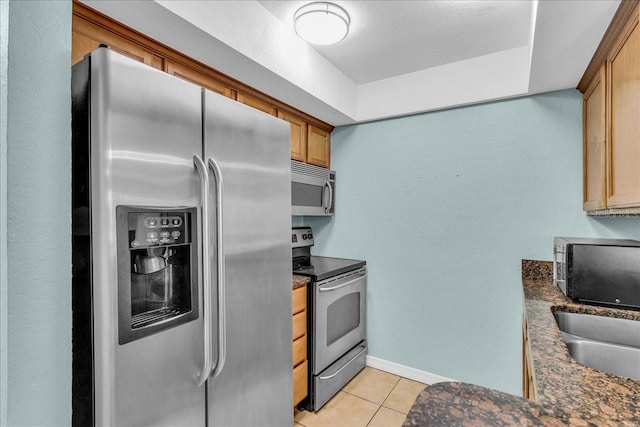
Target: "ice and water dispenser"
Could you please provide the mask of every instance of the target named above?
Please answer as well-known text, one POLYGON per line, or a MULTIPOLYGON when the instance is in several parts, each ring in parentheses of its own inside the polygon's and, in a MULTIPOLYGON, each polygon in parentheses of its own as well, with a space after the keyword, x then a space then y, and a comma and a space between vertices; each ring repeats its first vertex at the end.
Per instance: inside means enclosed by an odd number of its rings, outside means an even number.
POLYGON ((196 208, 160 210, 127 206, 117 206, 117 213, 119 343, 123 344, 178 325, 198 317, 197 256, 196 208))

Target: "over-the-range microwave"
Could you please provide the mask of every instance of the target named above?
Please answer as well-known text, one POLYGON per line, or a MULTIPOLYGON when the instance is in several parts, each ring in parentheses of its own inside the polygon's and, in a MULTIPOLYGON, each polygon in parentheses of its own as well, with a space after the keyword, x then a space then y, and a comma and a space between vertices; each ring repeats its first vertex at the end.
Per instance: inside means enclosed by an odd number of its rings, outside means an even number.
POLYGON ((569 298, 586 303, 611 306, 621 308, 640 309, 640 241, 625 239, 579 238, 561 237, 555 237, 554 242, 554 282, 569 298))
POLYGON ((311 216, 330 216, 335 214, 335 172, 325 168, 312 165, 293 160, 291 160, 291 173, 292 181, 291 188, 292 210, 292 215, 311 216))

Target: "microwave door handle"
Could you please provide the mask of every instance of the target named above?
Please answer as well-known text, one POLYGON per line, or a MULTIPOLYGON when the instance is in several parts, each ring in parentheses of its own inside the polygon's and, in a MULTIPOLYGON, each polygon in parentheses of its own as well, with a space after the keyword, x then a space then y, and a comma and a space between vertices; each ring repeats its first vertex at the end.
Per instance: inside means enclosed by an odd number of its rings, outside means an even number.
POLYGON ((219 166, 215 160, 208 158, 208 166, 212 170, 216 185, 216 214, 217 218, 216 225, 217 248, 218 306, 218 361, 211 375, 215 378, 220 375, 224 367, 226 359, 226 306, 225 291, 226 287, 225 274, 225 251, 223 233, 223 199, 224 190, 222 174, 219 166))
POLYGON ((211 370, 211 333, 210 329, 211 323, 211 278, 209 256, 209 219, 208 206, 209 184, 209 178, 207 169, 203 161, 198 155, 194 155, 193 161, 200 178, 201 200, 202 207, 201 212, 202 236, 202 264, 203 286, 203 312, 204 330, 203 334, 204 352, 204 360, 202 369, 199 373, 196 382, 198 386, 204 384, 208 377, 211 370))
POLYGON ((325 187, 328 188, 329 197, 328 198, 328 203, 324 210, 327 214, 329 213, 333 205, 333 190, 330 184, 330 180, 326 180, 325 187))

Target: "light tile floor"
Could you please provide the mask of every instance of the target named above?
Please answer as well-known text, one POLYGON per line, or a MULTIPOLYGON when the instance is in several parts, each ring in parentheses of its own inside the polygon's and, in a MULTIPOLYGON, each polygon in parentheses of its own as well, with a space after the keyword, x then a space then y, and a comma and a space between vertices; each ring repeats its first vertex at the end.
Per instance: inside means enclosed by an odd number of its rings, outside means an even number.
POLYGON ((427 385, 369 367, 366 367, 335 396, 317 412, 301 411, 296 411, 294 419, 294 427, 332 427, 336 426, 347 427, 392 427, 401 426, 406 416, 417 396, 427 385))

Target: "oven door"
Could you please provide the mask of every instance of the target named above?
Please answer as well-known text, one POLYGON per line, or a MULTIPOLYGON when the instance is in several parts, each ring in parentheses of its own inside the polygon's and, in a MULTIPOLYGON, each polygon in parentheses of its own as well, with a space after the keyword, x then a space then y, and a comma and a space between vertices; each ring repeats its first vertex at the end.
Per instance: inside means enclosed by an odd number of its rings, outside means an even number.
POLYGON ((365 320, 366 312, 365 304, 366 298, 366 266, 316 283, 314 287, 314 300, 313 351, 314 359, 313 373, 318 374, 366 338, 366 324, 365 320))

